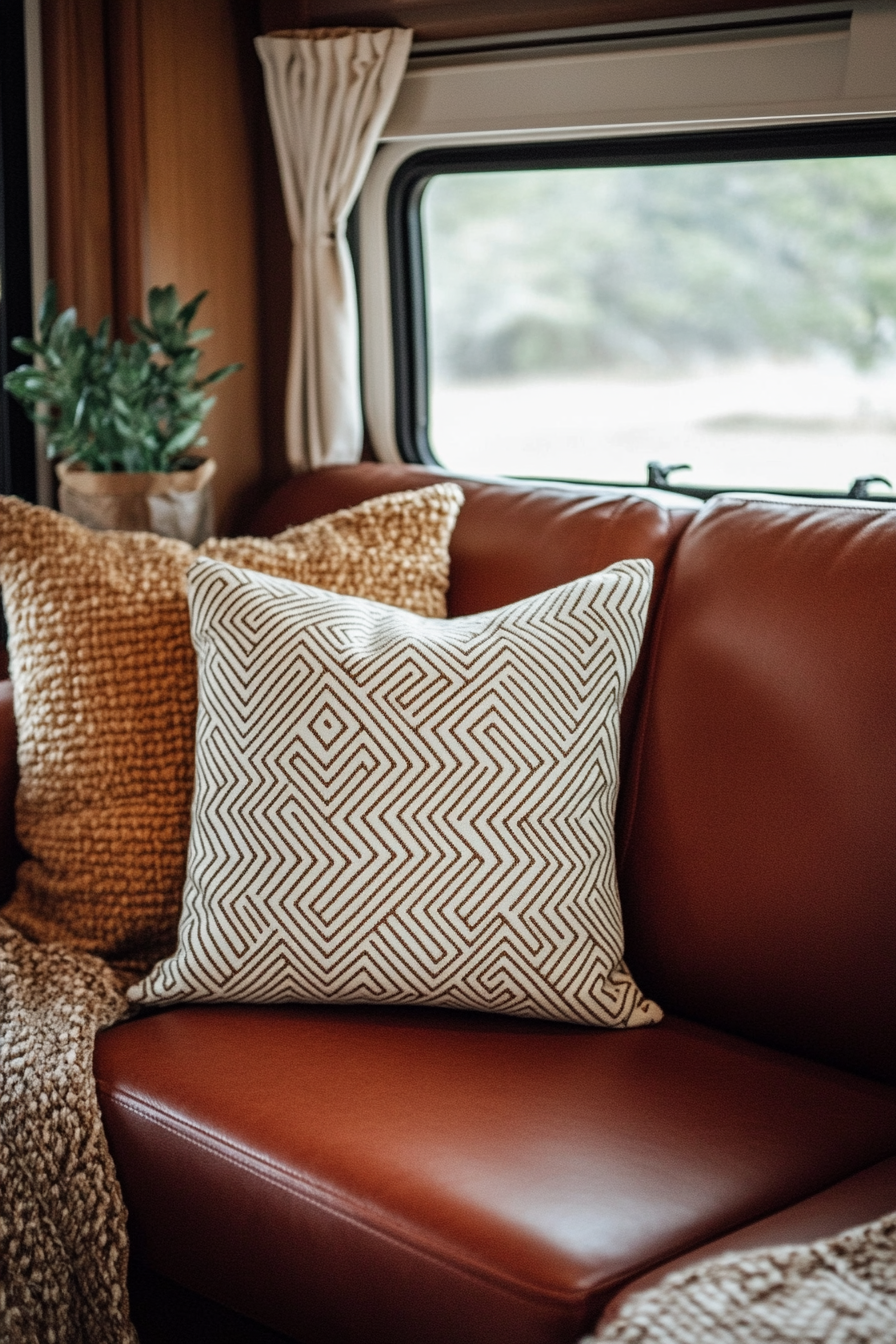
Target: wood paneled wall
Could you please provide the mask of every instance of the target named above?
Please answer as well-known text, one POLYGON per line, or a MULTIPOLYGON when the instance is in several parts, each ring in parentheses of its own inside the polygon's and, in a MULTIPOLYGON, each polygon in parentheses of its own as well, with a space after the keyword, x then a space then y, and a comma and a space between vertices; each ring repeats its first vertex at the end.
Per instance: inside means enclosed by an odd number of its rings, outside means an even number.
POLYGON ((93 328, 104 314, 113 313, 116 332, 128 337, 127 317, 142 312, 149 285, 174 282, 182 299, 208 288, 199 322, 214 328, 202 368, 242 360, 244 369, 217 388, 218 402, 207 420, 208 450, 217 460, 216 497, 220 530, 230 528, 246 496, 264 479, 284 475, 282 413, 263 417, 259 328, 261 194, 258 190, 264 123, 260 75, 250 41, 259 24, 256 6, 227 0, 44 0, 42 9, 47 117, 50 274, 57 279, 62 304, 76 304, 81 321, 93 328), (263 452, 265 425, 269 441, 263 452))
POLYGON ((104 0, 44 0, 42 11, 48 227, 50 275, 57 280, 61 306, 76 305, 82 322, 93 328, 113 307, 112 233, 106 83, 104 0))
POLYGON ((216 388, 218 403, 206 421, 209 449, 218 461, 216 496, 227 523, 241 493, 256 482, 261 470, 258 371, 258 277, 252 130, 243 102, 235 24, 228 6, 220 0, 141 0, 146 162, 146 286, 174 282, 185 300, 205 288, 210 292, 199 313, 200 325, 213 327, 215 335, 205 343, 204 370, 242 360, 244 369, 216 388))
POLYGON ((148 231, 146 214, 147 202, 146 156, 142 18, 140 0, 112 0, 105 7, 107 68, 106 83, 109 133, 109 165, 111 220, 111 259, 114 324, 117 334, 130 338, 129 317, 142 313, 146 288, 148 231))

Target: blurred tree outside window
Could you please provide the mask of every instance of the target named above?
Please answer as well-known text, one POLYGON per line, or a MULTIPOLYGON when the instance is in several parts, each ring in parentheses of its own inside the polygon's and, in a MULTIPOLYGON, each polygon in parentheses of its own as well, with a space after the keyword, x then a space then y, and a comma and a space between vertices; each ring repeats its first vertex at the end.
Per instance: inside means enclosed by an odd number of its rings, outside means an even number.
POLYGON ((443 173, 429 180, 421 203, 430 362, 430 442, 438 460, 455 470, 643 483, 649 459, 690 463, 692 470, 675 478, 680 485, 845 491, 856 476, 880 474, 896 483, 896 155, 696 164, 443 173))

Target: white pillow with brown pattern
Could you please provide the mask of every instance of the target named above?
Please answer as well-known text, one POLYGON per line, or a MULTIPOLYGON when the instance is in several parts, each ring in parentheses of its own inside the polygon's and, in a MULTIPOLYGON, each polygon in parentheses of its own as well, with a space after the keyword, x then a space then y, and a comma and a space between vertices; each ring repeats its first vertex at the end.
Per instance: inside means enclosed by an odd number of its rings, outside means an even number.
POLYGON ((198 558, 188 576, 193 638, 199 665, 196 777, 188 867, 177 952, 128 993, 133 1002, 148 1005, 187 1002, 426 1004, 630 1028, 660 1020, 661 1010, 642 996, 623 962, 623 927, 616 879, 613 820, 618 787, 619 710, 641 645, 653 574, 649 560, 631 560, 498 610, 443 622, 198 558))
MULTIPOLYGON (((56 940, 105 957, 122 970, 140 973, 174 947, 184 881, 193 781, 197 664, 190 639, 185 576, 197 553, 188 544, 148 534, 90 531, 59 513, 0 496, 0 581, 8 628, 19 754, 18 837, 31 857, 20 866, 15 893, 1 915, 25 935, 40 941, 56 940)), ((283 532, 277 538, 210 539, 198 552, 266 573, 384 602, 427 616, 444 616, 449 567, 448 544, 464 496, 457 485, 441 483, 425 489, 384 496, 283 532)))

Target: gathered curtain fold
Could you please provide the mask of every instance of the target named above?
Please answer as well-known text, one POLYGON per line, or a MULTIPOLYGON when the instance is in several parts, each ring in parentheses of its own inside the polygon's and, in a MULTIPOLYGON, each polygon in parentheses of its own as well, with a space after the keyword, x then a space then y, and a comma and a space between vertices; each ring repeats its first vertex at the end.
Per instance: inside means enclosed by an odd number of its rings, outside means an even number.
POLYGON ((298 471, 360 460, 363 435, 359 367, 357 302, 346 232, 347 219, 360 191, 404 74, 413 34, 407 29, 339 29, 301 30, 256 37, 255 46, 263 66, 266 94, 293 248, 293 298, 290 358, 286 402, 286 438, 288 461, 298 471))

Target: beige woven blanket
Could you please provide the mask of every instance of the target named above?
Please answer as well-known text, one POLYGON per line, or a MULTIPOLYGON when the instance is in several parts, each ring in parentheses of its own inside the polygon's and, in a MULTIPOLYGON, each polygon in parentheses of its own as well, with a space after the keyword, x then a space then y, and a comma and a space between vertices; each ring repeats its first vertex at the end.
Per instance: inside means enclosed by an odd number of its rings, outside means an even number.
POLYGON ((657 1286, 634 1296, 621 1308, 619 1316, 583 1344, 730 1344, 896 1344, 896 1213, 833 1238, 805 1245, 721 1256, 672 1273, 657 1286))
POLYGON ((137 1344, 128 1309, 126 1213, 100 1119, 92 1067, 95 1031, 125 1016, 127 1006, 112 971, 99 959, 60 946, 31 944, 0 918, 0 1344, 137 1344))

